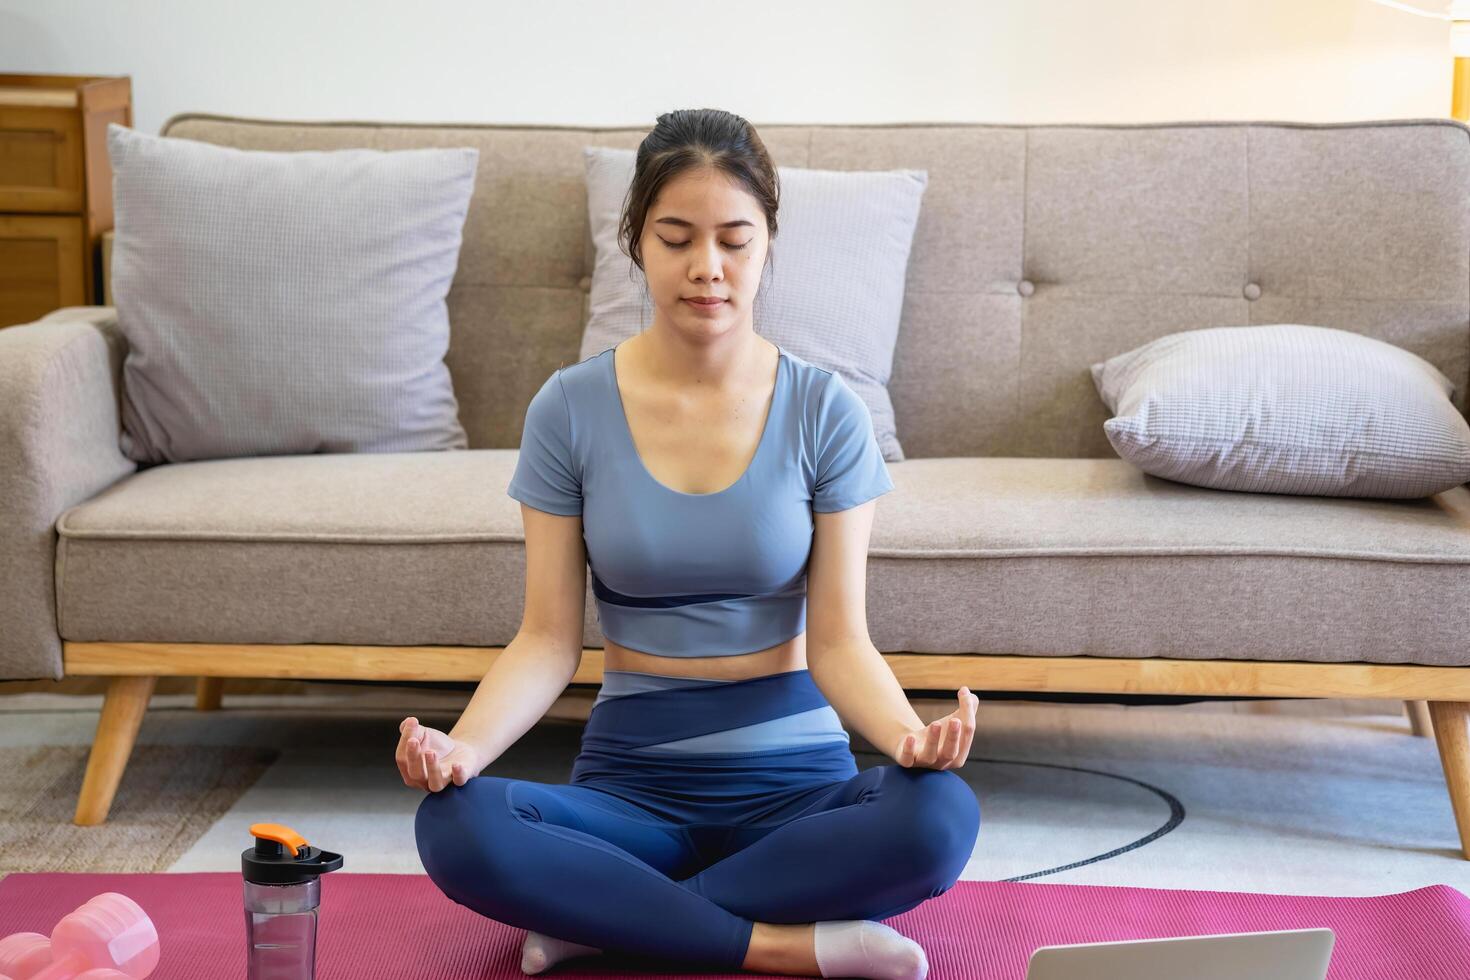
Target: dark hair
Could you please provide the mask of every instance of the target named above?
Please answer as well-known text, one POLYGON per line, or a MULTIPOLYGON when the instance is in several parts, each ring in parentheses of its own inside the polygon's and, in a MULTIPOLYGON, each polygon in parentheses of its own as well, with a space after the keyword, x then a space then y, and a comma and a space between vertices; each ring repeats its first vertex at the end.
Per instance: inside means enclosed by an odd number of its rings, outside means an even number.
POLYGON ((636 156, 635 173, 625 198, 618 233, 620 246, 641 272, 644 268, 640 242, 647 213, 665 183, 687 169, 714 168, 736 179, 756 200, 763 211, 771 239, 776 236, 779 182, 775 166, 754 127, 741 116, 719 109, 685 109, 658 115, 655 126, 639 145, 636 156))

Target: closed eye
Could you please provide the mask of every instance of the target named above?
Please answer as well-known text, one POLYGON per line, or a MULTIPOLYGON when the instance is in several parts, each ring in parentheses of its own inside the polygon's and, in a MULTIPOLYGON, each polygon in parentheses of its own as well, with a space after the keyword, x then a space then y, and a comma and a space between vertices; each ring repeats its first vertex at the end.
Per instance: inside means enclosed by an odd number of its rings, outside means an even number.
MULTIPOLYGON (((670 248, 676 250, 688 245, 690 242, 670 242, 659 237, 661 242, 670 248)), ((747 242, 739 244, 723 243, 728 248, 732 250, 738 250, 746 248, 750 243, 749 239, 747 242)))

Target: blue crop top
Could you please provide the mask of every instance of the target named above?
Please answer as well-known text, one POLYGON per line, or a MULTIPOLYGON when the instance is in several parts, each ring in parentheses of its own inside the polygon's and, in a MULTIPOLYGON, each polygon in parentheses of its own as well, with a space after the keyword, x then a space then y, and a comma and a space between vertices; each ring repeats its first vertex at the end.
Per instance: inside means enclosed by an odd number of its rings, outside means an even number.
POLYGON ((582 515, 583 533, 602 634, 623 647, 662 656, 693 658, 753 653, 788 641, 806 629, 806 573, 814 526, 812 513, 846 510, 894 489, 865 404, 838 373, 820 368, 780 348, 775 389, 758 447, 744 474, 730 486, 714 493, 692 494, 672 489, 653 477, 637 454, 615 379, 613 347, 554 372, 534 395, 527 408, 519 458, 506 493, 533 508, 559 515, 582 515))

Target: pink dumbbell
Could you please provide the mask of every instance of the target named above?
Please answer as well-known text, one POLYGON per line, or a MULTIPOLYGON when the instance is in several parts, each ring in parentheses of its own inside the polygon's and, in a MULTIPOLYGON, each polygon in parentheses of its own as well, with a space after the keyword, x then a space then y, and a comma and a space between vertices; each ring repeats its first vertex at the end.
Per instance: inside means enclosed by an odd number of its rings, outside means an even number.
MULTIPOLYGON (((39 933, 15 933, 0 939, 0 971, 0 980, 28 980, 43 968, 51 964, 51 940, 39 933)), ((128 974, 109 968, 97 968, 88 970, 76 976, 75 980, 131 980, 128 974)))
POLYGON ((0 940, 0 980, 27 980, 40 970, 51 963, 51 941, 46 935, 30 932, 22 932, 9 935, 0 940))
POLYGON ((50 936, 50 963, 29 976, 23 974, 15 980, 139 980, 148 976, 157 965, 160 953, 156 928, 142 908, 126 896, 113 891, 97 895, 60 920, 50 936))

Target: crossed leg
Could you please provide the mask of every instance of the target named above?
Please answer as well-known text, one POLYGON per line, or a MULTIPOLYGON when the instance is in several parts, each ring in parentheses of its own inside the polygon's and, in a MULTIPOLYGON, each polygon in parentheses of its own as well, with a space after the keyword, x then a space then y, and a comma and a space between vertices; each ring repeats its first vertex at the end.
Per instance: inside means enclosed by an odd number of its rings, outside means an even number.
POLYGON ((733 971, 741 970, 754 923, 687 889, 674 879, 698 867, 698 857, 684 830, 608 793, 583 785, 542 783, 494 776, 481 776, 424 797, 415 818, 419 854, 428 874, 450 899, 498 921, 584 945, 733 971))
POLYGON ((890 765, 873 767, 800 801, 795 813, 739 831, 731 840, 733 852, 679 883, 732 913, 762 922, 791 923, 846 919, 883 919, 904 912, 954 886, 971 855, 978 833, 980 813, 977 796, 955 772, 890 765))
POLYGON ((845 919, 881 919, 898 914, 950 889, 964 868, 979 830, 979 805, 971 789, 953 772, 884 765, 799 796, 789 811, 755 826, 735 828, 720 859, 689 876, 704 860, 685 830, 615 796, 587 786, 481 776, 425 797, 415 817, 419 854, 431 878, 450 899, 498 921, 584 945, 733 971, 741 970, 755 922, 798 923, 845 919))

